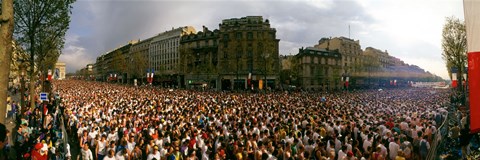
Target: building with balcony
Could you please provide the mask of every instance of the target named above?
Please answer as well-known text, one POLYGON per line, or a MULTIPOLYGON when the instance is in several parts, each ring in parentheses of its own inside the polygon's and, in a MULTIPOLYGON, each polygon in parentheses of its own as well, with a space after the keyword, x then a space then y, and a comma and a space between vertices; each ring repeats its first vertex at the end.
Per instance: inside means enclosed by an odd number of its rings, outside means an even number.
POLYGON ((271 27, 268 19, 264 19, 260 16, 247 16, 247 17, 227 19, 223 20, 219 27, 218 58, 218 71, 221 81, 222 89, 231 89, 260 88, 260 81, 262 82, 261 88, 275 88, 279 83, 280 62, 279 61, 279 40, 276 36, 276 29, 271 27), (249 74, 251 74, 250 87, 247 80, 249 74))
POLYGON ((150 64, 149 61, 149 54, 150 44, 152 40, 155 37, 151 37, 144 40, 139 40, 138 43, 134 44, 130 47, 130 51, 128 55, 128 64, 129 64, 127 68, 128 75, 127 75, 130 84, 133 83, 133 79, 137 79, 138 82, 143 83, 141 82, 146 83, 146 74, 150 64))
POLYGON ((378 49, 371 47, 367 47, 364 52, 363 51, 364 56, 368 56, 371 58, 365 63, 373 63, 378 64, 378 67, 385 68, 386 68, 393 65, 392 60, 391 62, 391 57, 388 53, 387 51, 382 51, 378 49))
POLYGON ((149 64, 148 69, 154 69, 155 74, 154 83, 160 83, 165 86, 174 86, 178 85, 179 81, 180 65, 180 56, 179 51, 180 41, 181 37, 190 34, 195 33, 195 29, 191 26, 184 26, 186 27, 173 28, 169 30, 152 37, 149 47, 148 53, 149 53, 148 60, 149 64))
POLYGON ((208 86, 212 88, 220 88, 220 82, 218 72, 218 45, 219 31, 218 29, 211 31, 207 27, 203 26, 203 30, 196 33, 187 35, 182 37, 180 42, 181 68, 182 73, 180 79, 180 83, 182 88, 193 88, 201 86, 208 86))
POLYGON ((293 75, 297 80, 298 86, 307 89, 321 90, 323 91, 341 89, 343 84, 341 79, 342 67, 342 55, 336 50, 330 51, 325 49, 321 49, 313 47, 302 48, 303 47, 299 49, 299 53, 295 55, 292 62, 293 64, 293 75))
POLYGON ((132 40, 126 44, 110 51, 98 57, 97 58, 95 63, 92 67, 96 80, 103 81, 107 81, 111 75, 117 75, 117 82, 121 82, 126 83, 127 81, 127 71, 128 59, 130 51, 130 47, 138 42, 138 40, 132 40))
POLYGON ((323 38, 319 40, 318 44, 314 46, 316 48, 330 50, 338 50, 338 51, 342 56, 341 65, 342 63, 342 70, 341 74, 352 75, 356 73, 360 69, 363 62, 362 61, 363 57, 362 56, 363 51, 362 51, 359 40, 354 40, 349 38, 343 37, 336 37, 334 38, 323 38))

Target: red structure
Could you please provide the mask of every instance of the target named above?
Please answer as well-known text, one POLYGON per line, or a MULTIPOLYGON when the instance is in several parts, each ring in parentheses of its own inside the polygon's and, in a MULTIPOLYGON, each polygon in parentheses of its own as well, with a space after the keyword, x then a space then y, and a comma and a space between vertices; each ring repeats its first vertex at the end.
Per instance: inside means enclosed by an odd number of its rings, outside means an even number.
POLYGON ((480 8, 480 0, 464 0, 464 15, 466 27, 467 40, 468 62, 468 86, 469 90, 470 110, 470 130, 472 133, 476 133, 480 132, 480 17, 480 10, 477 8, 480 8))

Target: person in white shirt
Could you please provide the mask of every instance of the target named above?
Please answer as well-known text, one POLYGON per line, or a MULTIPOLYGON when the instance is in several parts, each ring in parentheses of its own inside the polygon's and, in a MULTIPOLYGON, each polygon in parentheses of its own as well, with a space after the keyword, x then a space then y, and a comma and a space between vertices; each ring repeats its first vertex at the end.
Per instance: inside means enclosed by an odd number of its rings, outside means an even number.
POLYGON ((153 152, 152 152, 147 156, 147 160, 151 160, 155 158, 155 159, 160 160, 160 156, 161 157, 159 152, 158 151, 159 147, 158 149, 158 146, 154 146, 153 152))
POLYGON ((93 160, 93 155, 91 151, 88 146, 89 145, 83 145, 83 147, 81 151, 82 159, 83 160, 93 160))
POLYGON ((367 139, 365 139, 365 141, 363 143, 363 148, 366 153, 368 151, 368 147, 371 147, 372 143, 371 144, 372 136, 373 135, 369 134, 367 139))
POLYGON ((117 160, 127 160, 129 156, 128 153, 127 149, 123 149, 119 151, 118 151, 115 157, 116 159, 117 160))
POLYGON ((391 160, 395 159, 395 158, 397 155, 400 148, 399 144, 397 143, 399 143, 399 139, 396 137, 395 136, 394 141, 390 142, 389 145, 389 155, 390 159, 393 159, 391 160))
POLYGON ((108 155, 109 156, 104 157, 104 159, 102 160, 116 160, 114 153, 114 151, 113 150, 109 150, 108 155))
POLYGON ((381 153, 382 157, 387 157, 388 156, 388 152, 386 147, 382 144, 380 144, 377 146, 381 148, 381 153))
POLYGON ((342 149, 338 151, 338 154, 337 158, 338 156, 337 160, 341 160, 345 159, 346 155, 347 157, 346 151, 347 147, 346 146, 342 146, 342 149))
POLYGON ((101 159, 104 158, 107 153, 107 149, 106 151, 107 146, 106 137, 105 135, 102 135, 101 139, 97 142, 96 149, 97 159, 101 159))
POLYGON ((130 139, 127 143, 127 148, 129 152, 132 152, 135 147, 136 143, 134 140, 134 137, 130 137, 130 139))

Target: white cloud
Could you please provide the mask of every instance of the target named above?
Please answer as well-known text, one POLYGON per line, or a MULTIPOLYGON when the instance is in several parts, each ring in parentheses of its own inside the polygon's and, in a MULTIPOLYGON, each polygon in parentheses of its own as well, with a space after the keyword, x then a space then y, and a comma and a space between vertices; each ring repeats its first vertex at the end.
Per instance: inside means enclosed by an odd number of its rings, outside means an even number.
POLYGON ((94 58, 91 57, 91 55, 87 54, 86 49, 77 45, 79 41, 79 36, 77 35, 67 35, 65 43, 65 47, 62 52, 62 53, 59 58, 59 62, 63 62, 66 63, 68 73, 75 72, 75 71, 84 67, 88 64, 94 62, 94 58))
POLYGON ((390 54, 399 58, 410 64, 414 64, 443 78, 448 79, 447 71, 441 56, 441 34, 445 18, 452 15, 463 19, 463 6, 462 1, 448 0, 424 0, 420 1, 408 0, 398 1, 392 0, 374 1, 368 1, 358 0, 360 4, 365 7, 366 11, 376 19, 376 23, 370 24, 370 29, 376 32, 370 32, 369 38, 361 33, 359 39, 363 42, 362 46, 366 45, 388 50, 390 54))
POLYGON ((137 1, 115 0, 105 0, 103 1, 76 1, 74 8, 71 29, 67 35, 79 35, 67 37, 68 43, 60 60, 72 60, 72 71, 83 67, 88 63, 94 63, 95 57, 120 45, 126 44, 129 40, 146 38, 174 27, 189 25, 199 29, 204 25, 210 29, 216 29, 223 19, 242 17, 252 15, 259 15, 270 20, 271 26, 277 29, 277 36, 280 40, 280 54, 297 53, 299 47, 314 46, 318 40, 324 37, 349 36, 348 26, 351 25, 351 38, 360 40, 361 48, 373 47, 383 50, 388 50, 390 54, 402 59, 407 63, 414 64, 443 77, 447 79, 446 71, 441 58, 440 37, 445 17, 452 15, 463 18, 462 1, 454 0, 311 0, 235 0, 231 1, 217 0, 188 0, 172 1, 160 0, 156 1, 144 0, 137 1))

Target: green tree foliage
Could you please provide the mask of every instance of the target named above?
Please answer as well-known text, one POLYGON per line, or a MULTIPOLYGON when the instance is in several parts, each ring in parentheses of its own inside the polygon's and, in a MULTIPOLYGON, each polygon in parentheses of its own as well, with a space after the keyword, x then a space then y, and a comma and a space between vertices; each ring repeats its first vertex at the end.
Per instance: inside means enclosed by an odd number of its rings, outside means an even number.
MULTIPOLYGON (((46 73, 48 69, 53 68, 60 54, 65 42, 65 34, 69 27, 72 5, 76 0, 16 0, 14 3, 14 7, 15 11, 14 16, 16 20, 15 25, 14 37, 30 56, 30 87, 34 89, 35 77, 39 71, 46 73)), ((30 89, 30 94, 34 95, 36 90, 30 89)), ((31 106, 33 108, 35 99, 31 99, 31 106)))
POLYGON ((442 37, 442 50, 443 48, 442 56, 446 63, 446 66, 450 76, 451 76, 451 67, 454 67, 458 69, 457 75, 457 79, 460 80, 461 75, 466 72, 464 66, 466 66, 467 61, 466 48, 466 34, 465 23, 457 18, 453 17, 447 17, 446 22, 443 28, 442 37))
POLYGON ((126 56, 121 51, 117 50, 114 54, 112 60, 112 62, 113 72, 118 73, 125 73, 127 70, 126 61, 127 63, 126 56))
POLYGON ((137 53, 133 53, 130 58, 131 64, 136 64, 134 65, 129 65, 129 71, 131 75, 132 78, 145 78, 146 76, 146 71, 148 67, 149 63, 148 59, 145 55, 140 52, 135 52, 137 53))

